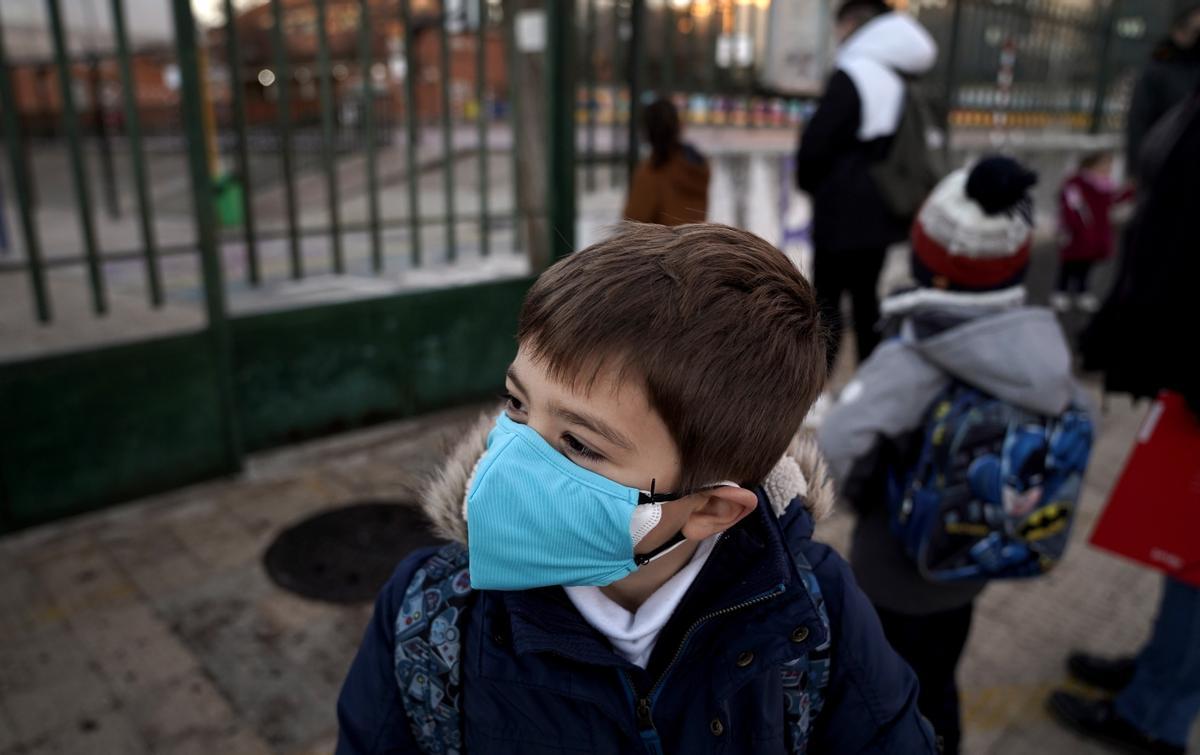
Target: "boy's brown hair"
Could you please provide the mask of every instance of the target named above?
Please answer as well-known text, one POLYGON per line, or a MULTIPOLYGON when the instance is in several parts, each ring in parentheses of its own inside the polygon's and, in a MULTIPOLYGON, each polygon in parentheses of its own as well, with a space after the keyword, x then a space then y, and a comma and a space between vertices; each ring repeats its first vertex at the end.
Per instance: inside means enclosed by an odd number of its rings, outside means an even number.
POLYGON ((563 259, 540 276, 527 295, 520 316, 518 339, 557 381, 588 388, 601 365, 618 367, 622 379, 641 379, 651 404, 666 424, 681 453, 683 491, 725 479, 753 485, 762 481, 784 453, 826 380, 825 334, 811 286, 784 253, 751 233, 718 224, 694 224, 671 227, 628 223, 610 238, 563 259))

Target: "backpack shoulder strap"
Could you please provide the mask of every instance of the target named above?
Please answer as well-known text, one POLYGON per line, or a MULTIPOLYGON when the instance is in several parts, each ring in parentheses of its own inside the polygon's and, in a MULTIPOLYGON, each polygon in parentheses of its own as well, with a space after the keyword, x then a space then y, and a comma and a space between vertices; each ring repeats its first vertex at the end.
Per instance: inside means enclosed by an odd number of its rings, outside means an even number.
POLYGON ((406 591, 395 625, 394 671, 401 698, 414 738, 422 752, 431 755, 458 755, 463 749, 460 717, 460 663, 466 606, 473 594, 468 571, 468 551, 464 545, 453 543, 441 548, 414 572, 406 591))
POLYGON ((832 636, 828 614, 819 583, 810 562, 800 549, 792 548, 791 554, 806 588, 816 607, 825 632, 825 641, 804 656, 784 665, 782 672, 785 703, 785 730, 790 746, 790 752, 798 754, 806 752, 813 723, 824 706, 824 689, 828 686, 830 675, 832 636))

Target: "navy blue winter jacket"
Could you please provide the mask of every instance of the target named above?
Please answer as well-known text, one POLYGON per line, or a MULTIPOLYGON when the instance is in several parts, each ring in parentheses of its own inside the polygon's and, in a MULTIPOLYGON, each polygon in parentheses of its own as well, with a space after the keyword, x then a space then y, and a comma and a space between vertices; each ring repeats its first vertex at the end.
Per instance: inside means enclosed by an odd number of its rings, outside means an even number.
MULTIPOLYGON (((812 565, 826 602, 832 634, 831 678, 809 742, 809 753, 936 753, 933 732, 917 711, 917 682, 911 670, 887 644, 875 612, 857 586, 846 563, 831 548, 812 540, 813 519, 802 497, 775 509, 762 489, 756 511, 724 535, 660 636, 645 671, 615 654, 607 640, 581 617, 560 587, 517 592, 477 591, 467 613, 462 649, 462 719, 467 754, 492 753, 785 753, 784 704, 780 667, 823 641, 826 633, 793 562, 789 547, 803 553, 812 565)), ((410 554, 383 589, 338 701, 339 754, 417 752, 393 669, 395 624, 409 579, 432 549, 410 554)))

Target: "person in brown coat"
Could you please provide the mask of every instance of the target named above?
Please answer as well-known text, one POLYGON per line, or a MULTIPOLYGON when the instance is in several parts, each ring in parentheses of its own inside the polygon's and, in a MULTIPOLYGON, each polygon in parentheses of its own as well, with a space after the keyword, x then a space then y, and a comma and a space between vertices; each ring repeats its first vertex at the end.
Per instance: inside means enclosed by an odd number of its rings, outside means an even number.
POLYGON ((659 99, 645 108, 643 119, 644 130, 651 147, 651 156, 639 163, 632 178, 623 217, 634 221, 668 225, 705 222, 707 213, 707 200, 710 171, 707 161, 693 146, 681 141, 681 125, 677 110, 669 100, 659 99))

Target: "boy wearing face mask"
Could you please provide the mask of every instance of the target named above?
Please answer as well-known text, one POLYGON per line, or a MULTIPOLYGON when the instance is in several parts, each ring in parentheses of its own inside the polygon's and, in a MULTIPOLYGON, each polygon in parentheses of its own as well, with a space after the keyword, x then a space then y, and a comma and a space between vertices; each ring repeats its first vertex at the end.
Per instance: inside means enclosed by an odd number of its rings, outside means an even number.
POLYGON ((608 752, 936 752, 932 731, 917 711, 915 676, 884 640, 877 618, 839 555, 811 539, 814 522, 830 507, 831 492, 813 445, 793 438, 825 378, 824 338, 812 289, 784 254, 749 233, 707 223, 669 227, 630 224, 611 238, 556 263, 531 288, 520 316, 517 355, 506 376, 506 403, 464 438, 423 501, 437 531, 452 544, 409 555, 385 587, 339 698, 339 753, 426 752, 511 753, 608 752))

